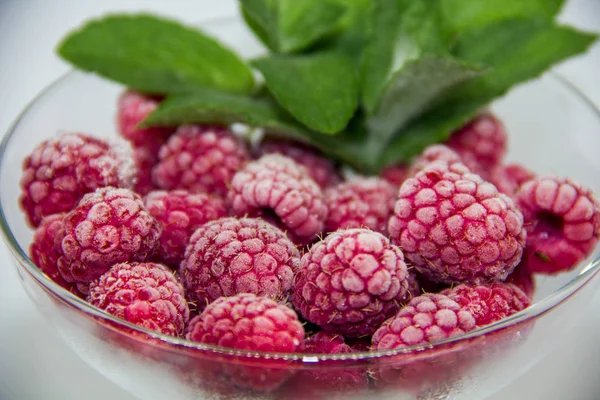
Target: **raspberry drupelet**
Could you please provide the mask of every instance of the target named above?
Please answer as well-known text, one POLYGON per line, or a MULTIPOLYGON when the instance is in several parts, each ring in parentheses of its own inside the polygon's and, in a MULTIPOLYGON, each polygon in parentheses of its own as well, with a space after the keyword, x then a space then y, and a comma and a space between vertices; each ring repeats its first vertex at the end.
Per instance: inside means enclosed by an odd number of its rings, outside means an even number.
POLYGON ((229 185, 234 174, 245 164, 249 157, 245 144, 231 132, 225 128, 217 126, 195 126, 181 126, 177 130, 161 148, 158 155, 159 161, 152 171, 153 181, 159 187, 166 190, 185 189, 194 193, 206 193, 216 196, 224 197, 229 190, 229 185))
POLYGON ((68 282, 87 283, 96 279, 116 263, 135 261, 145 261, 153 255, 158 245, 161 230, 158 222, 147 212, 140 197, 130 190, 106 187, 85 195, 74 209, 65 215, 63 222, 64 236, 60 244, 61 255, 58 260, 58 268, 63 278, 68 282))
POLYGON ((189 319, 189 311, 182 286, 174 277, 172 272, 163 265, 149 262, 139 263, 117 263, 90 285, 89 292, 87 299, 89 303, 115 316, 142 327, 164 334, 174 336, 181 336, 189 319))
POLYGON ((382 322, 397 312, 402 302, 406 300, 408 293, 407 269, 402 251, 381 234, 367 229, 350 229, 335 232, 316 244, 302 257, 300 267, 294 279, 293 302, 296 309, 309 321, 319 326, 325 331, 342 334, 348 337, 359 337, 372 334, 382 322))
POLYGON ((144 199, 145 206, 148 211, 160 224, 162 229, 158 251, 159 260, 167 265, 178 266, 183 257, 190 238, 197 228, 209 221, 218 219, 226 215, 226 210, 223 201, 218 198, 214 198, 202 193, 193 194, 183 190, 175 190, 170 192, 164 191, 155 191, 148 194, 144 199))
POLYGON ((222 296, 231 296, 241 293, 252 293, 282 301, 286 300, 292 285, 294 273, 299 264, 300 254, 295 246, 282 231, 260 219, 230 217, 211 221, 199 227, 192 236, 180 266, 180 274, 189 300, 196 303, 196 307, 200 310, 222 296))
POLYGON ((568 179, 553 177, 542 177, 524 183, 516 195, 516 201, 523 213, 526 228, 528 232, 524 258, 524 262, 530 272, 552 274, 570 270, 587 257, 594 250, 600 235, 600 205, 592 193, 578 184, 568 179))
POLYGON ((397 188, 383 179, 374 177, 357 177, 353 179, 332 187, 325 191, 325 202, 328 208, 328 216, 325 224, 327 233, 340 229, 353 228, 367 228, 387 235, 387 224, 392 212, 396 198, 397 188))
POLYGON ((496 186, 500 192, 504 193, 514 198, 514 197, 521 185, 527 181, 534 179, 536 177, 534 173, 523 166, 519 164, 508 164, 495 167, 490 172, 490 182, 496 186))
POLYGON ((459 163, 433 162, 401 186, 393 215, 390 219, 388 228, 393 241, 402 248, 407 259, 422 274, 431 281, 448 283, 459 282, 479 283, 505 279, 521 259, 526 237, 522 215, 509 196, 497 192, 495 186, 482 180, 479 176, 471 173, 468 168, 459 163))
POLYGON ((249 163, 235 175, 231 183, 231 187, 227 200, 234 214, 240 216, 261 217, 286 231, 292 240, 299 244, 304 244, 313 240, 323 231, 327 213, 327 208, 320 187, 307 175, 306 171, 290 158, 276 154, 267 154, 259 159, 249 163))
POLYGON ((91 192, 100 187, 112 186, 129 188, 133 186, 135 175, 135 169, 129 158, 119 149, 111 147, 106 141, 81 133, 68 133, 45 141, 38 145, 23 163, 23 175, 20 183, 22 190, 20 198, 20 203, 27 216, 28 223, 33 227, 38 226, 44 216, 70 211, 85 194, 91 192))

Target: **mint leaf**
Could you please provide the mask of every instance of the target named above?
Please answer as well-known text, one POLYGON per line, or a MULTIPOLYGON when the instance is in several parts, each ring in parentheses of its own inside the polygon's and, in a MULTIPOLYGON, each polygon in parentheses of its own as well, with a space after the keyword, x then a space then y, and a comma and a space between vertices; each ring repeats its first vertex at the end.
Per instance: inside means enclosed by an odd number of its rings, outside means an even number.
POLYGON ((275 52, 284 53, 298 52, 331 33, 337 29, 337 25, 344 13, 345 7, 336 0, 240 0, 242 13, 247 23, 260 39, 271 49, 275 52))
POLYGON ((275 55, 255 60, 254 64, 262 73, 265 79, 267 89, 271 92, 281 106, 299 121, 308 127, 322 133, 334 134, 344 129, 357 107, 358 99, 358 78, 352 61, 339 53, 323 53, 291 56, 275 55))
POLYGON ((82 70, 93 72, 136 89, 152 93, 171 93, 191 90, 204 87, 213 87, 232 92, 249 93, 254 89, 254 82, 251 70, 236 54, 213 39, 197 30, 183 26, 174 21, 145 14, 134 15, 113 15, 90 21, 79 29, 71 33, 59 44, 58 51, 60 56, 82 70))

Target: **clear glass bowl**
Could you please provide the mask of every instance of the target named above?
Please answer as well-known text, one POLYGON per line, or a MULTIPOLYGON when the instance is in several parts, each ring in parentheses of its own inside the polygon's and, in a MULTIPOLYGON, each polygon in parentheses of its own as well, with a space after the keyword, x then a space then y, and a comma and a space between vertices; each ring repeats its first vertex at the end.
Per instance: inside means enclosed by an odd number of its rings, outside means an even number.
MULTIPOLYGON (((591 291, 578 292, 598 273, 600 261, 598 249, 574 271, 555 277, 538 277, 535 303, 527 309, 503 321, 470 333, 426 346, 418 346, 385 353, 361 353, 332 356, 276 354, 238 351, 204 345, 161 335, 137 327, 95 308, 53 283, 33 265, 27 254, 33 233, 27 226, 18 204, 21 162, 39 142, 65 131, 81 131, 101 137, 115 136, 116 99, 123 87, 91 75, 72 71, 44 90, 25 110, 5 137, 0 148, 0 222, 4 238, 12 254, 23 285, 35 303, 56 328, 67 345, 96 370, 136 396, 146 400, 220 398, 266 399, 313 399, 342 397, 346 399, 439 399, 443 398, 462 399, 484 398, 510 383, 537 363, 550 351, 588 302, 591 291)), ((510 138, 509 161, 517 161, 542 174, 569 176, 600 192, 600 157, 596 156, 600 145, 600 120, 598 112, 586 98, 568 83, 555 75, 548 74, 511 92, 507 97, 494 103, 491 108, 506 123, 510 138)), ((204 28, 246 56, 254 56, 263 50, 238 19, 212 21, 204 28)))

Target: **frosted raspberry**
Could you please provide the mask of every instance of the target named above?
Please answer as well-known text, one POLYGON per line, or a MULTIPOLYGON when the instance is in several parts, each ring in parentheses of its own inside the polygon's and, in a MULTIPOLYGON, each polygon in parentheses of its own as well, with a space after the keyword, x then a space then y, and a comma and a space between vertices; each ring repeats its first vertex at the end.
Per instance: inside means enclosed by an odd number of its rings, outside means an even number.
POLYGON ((407 301, 422 294, 420 284, 415 271, 413 268, 409 268, 407 275, 407 301))
POLYGON ((498 192, 495 186, 482 180, 479 176, 471 173, 468 168, 459 163, 450 165, 442 162, 434 162, 403 184, 399 191, 399 197, 388 227, 392 240, 402 248, 408 260, 427 278, 435 282, 464 282, 477 283, 505 279, 521 259, 526 236, 521 212, 516 208, 511 198, 498 192))
POLYGON ((224 197, 228 191, 228 187, 233 176, 245 163, 248 158, 247 151, 243 142, 226 129, 218 126, 181 126, 159 151, 159 163, 153 168, 153 179, 155 184, 165 190, 180 189, 185 189, 195 193, 201 192, 224 197))
POLYGON ((404 181, 407 177, 408 173, 408 165, 401 163, 393 165, 387 167, 382 170, 379 175, 380 177, 396 187, 399 187, 404 181))
POLYGON ((435 144, 427 147, 414 161, 410 166, 407 172, 407 178, 416 176, 415 175, 419 172, 433 162, 439 161, 448 163, 450 164, 462 162, 461 157, 456 152, 445 145, 439 144, 435 144))
POLYGON ((294 272, 299 264, 300 254, 294 245, 281 230, 259 219, 243 218, 223 218, 207 223, 197 229, 191 238, 180 267, 180 273, 190 301, 197 302, 197 307, 201 310, 208 304, 222 296, 231 296, 241 293, 251 293, 279 300, 285 300, 292 285, 294 272))
POLYGON ((25 160, 23 164, 23 175, 20 183, 22 190, 20 204, 27 215, 29 224, 35 227, 40 223, 43 217, 53 214, 70 211, 85 194, 91 192, 97 188, 107 186, 128 187, 132 186, 135 171, 120 149, 111 148, 107 142, 81 133, 70 133, 40 143, 25 160))
POLYGON ((474 285, 462 284, 453 288, 446 290, 442 293, 458 303, 462 308, 471 312, 475 319, 477 325, 481 327, 499 321, 524 309, 530 305, 530 301, 526 294, 519 288, 515 285, 503 283, 495 283, 483 285, 474 285))
POLYGON ((386 321, 375 333, 372 340, 374 348, 379 351, 396 349, 402 347, 423 344, 444 339, 473 330, 476 326, 475 316, 468 310, 463 308, 457 302, 442 294, 424 294, 411 300, 409 304, 400 310, 396 316, 386 321))
POLYGON ((316 183, 323 189, 338 183, 340 179, 333 162, 322 154, 316 149, 298 142, 283 140, 267 139, 262 142, 259 147, 257 153, 258 157, 268 154, 277 153, 288 157, 292 159, 301 166, 303 166, 316 183))
POLYGON ((152 171, 154 167, 158 162, 158 155, 151 150, 145 147, 138 147, 133 149, 133 160, 137 171, 134 189, 135 192, 143 196, 154 190, 159 190, 152 180, 152 171))
POLYGON ((203 194, 192 194, 184 190, 168 191, 155 191, 148 194, 144 199, 144 203, 149 213, 160 223, 162 230, 160 238, 159 255, 161 262, 173 265, 179 265, 183 257, 190 238, 197 228, 209 221, 226 216, 226 211, 222 200, 203 194))
POLYGON ((501 165, 493 168, 490 172, 490 182, 494 184, 497 187, 499 191, 513 197, 521 185, 527 181, 535 178, 535 174, 520 164, 510 164, 506 165, 501 165))
POLYGON ((174 277, 171 271, 162 265, 148 262, 138 263, 120 263, 113 266, 96 281, 91 283, 87 301, 93 305, 115 316, 137 325, 166 335, 181 336, 189 319, 189 309, 183 293, 183 287, 174 277))
POLYGON ((515 269, 507 278, 504 283, 509 283, 514 285, 520 288, 526 294, 529 299, 533 299, 535 292, 535 278, 532 273, 528 270, 527 265, 522 261, 515 269))
POLYGON ((96 279, 116 263, 132 261, 145 261, 153 254, 159 242, 160 225, 146 210, 140 197, 130 190, 107 187, 85 195, 75 208, 65 216, 63 224, 65 235, 61 242, 61 256, 58 260, 58 268, 63 278, 69 282, 90 282, 96 279))
POLYGON ((524 183, 516 195, 516 201, 523 213, 526 228, 528 232, 524 258, 530 272, 552 274, 570 270, 589 255, 597 244, 600 233, 600 207, 593 194, 587 189, 568 179, 552 177, 543 177, 524 183))
POLYGON ((328 208, 328 216, 326 222, 326 230, 330 232, 347 228, 368 228, 387 235, 387 223, 392 212, 396 198, 397 190, 393 185, 380 178, 357 177, 351 180, 332 187, 325 191, 325 202, 328 208))
POLYGON ((381 234, 365 229, 350 229, 335 232, 316 244, 302 257, 299 269, 294 280, 293 301, 295 308, 309 321, 318 325, 326 331, 340 333, 350 337, 371 335, 383 321, 395 313, 407 295, 407 269, 402 251, 381 234))
POLYGON ((286 230, 291 238, 300 242, 313 240, 323 230, 327 212, 322 193, 318 185, 290 158, 275 154, 268 154, 248 164, 234 176, 228 196, 228 201, 234 213, 240 216, 248 215, 255 217, 261 217, 286 230))

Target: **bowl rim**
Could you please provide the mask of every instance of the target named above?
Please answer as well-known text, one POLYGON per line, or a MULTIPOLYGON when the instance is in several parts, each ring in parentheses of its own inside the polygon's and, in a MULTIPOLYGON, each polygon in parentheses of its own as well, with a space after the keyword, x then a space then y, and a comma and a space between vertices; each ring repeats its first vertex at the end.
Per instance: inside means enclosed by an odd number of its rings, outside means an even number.
MULTIPOLYGON (((2 237, 14 258, 39 285, 62 301, 86 314, 101 318, 119 326, 126 327, 135 332, 147 335, 162 342, 172 345, 177 349, 192 349, 224 355, 266 359, 278 359, 317 363, 324 361, 343 360, 366 361, 437 348, 443 345, 456 344, 523 323, 542 315, 559 306, 576 293, 595 277, 600 270, 600 252, 574 277, 555 291, 534 303, 527 308, 507 318, 469 332, 429 343, 404 347, 392 350, 349 353, 343 354, 321 354, 283 353, 241 350, 195 342, 182 338, 165 335, 128 322, 94 306, 65 289, 50 279, 33 263, 28 254, 19 244, 8 223, 1 199, 0 202, 0 224, 2 237)), ((0 168, 4 165, 6 151, 14 139, 15 141, 20 123, 28 117, 29 112, 56 88, 74 78, 81 76, 87 77, 92 74, 71 70, 58 78, 44 88, 26 105, 6 132, 0 144, 0 168)), ((548 72, 543 76, 548 76, 594 112, 600 121, 600 110, 587 95, 583 93, 571 82, 555 72, 548 72)), ((3 182, 0 174, 0 188, 3 182)), ((119 329, 121 334, 127 334, 119 329)))

